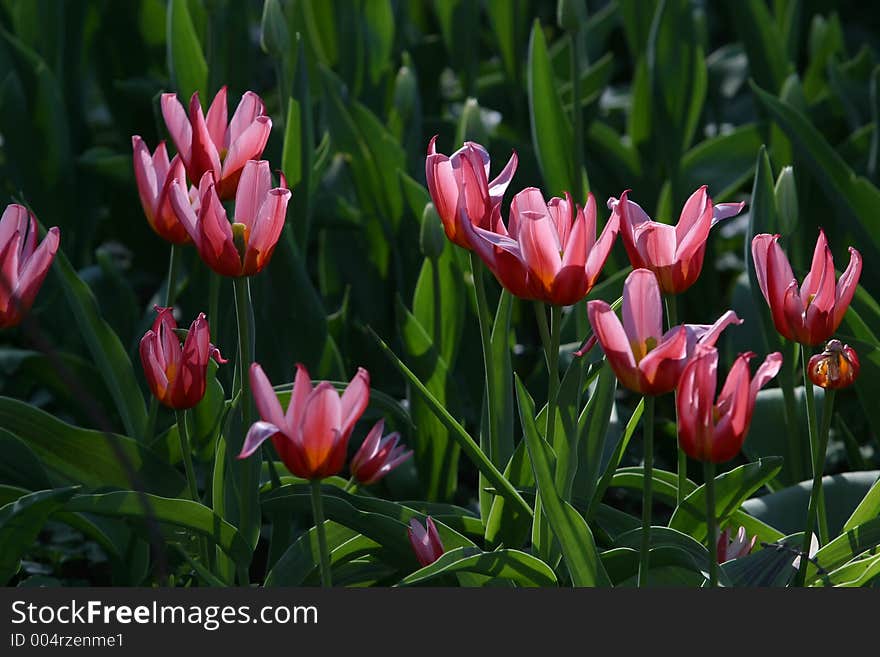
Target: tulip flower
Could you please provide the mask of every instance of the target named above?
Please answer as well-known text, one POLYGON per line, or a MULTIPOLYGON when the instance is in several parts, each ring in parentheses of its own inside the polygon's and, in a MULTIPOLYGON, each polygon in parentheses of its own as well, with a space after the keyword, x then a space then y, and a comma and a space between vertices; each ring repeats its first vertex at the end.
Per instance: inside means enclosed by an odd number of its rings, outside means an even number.
POLYGON ((729 325, 743 323, 733 311, 727 311, 712 325, 678 325, 663 333, 663 309, 658 282, 653 272, 646 269, 636 269, 625 280, 623 296, 622 323, 608 304, 600 300, 590 301, 587 305, 588 316, 594 333, 619 381, 629 389, 645 395, 659 395, 674 389, 685 366, 699 345, 714 346, 722 331, 729 325))
POLYGON ((633 268, 647 268, 654 272, 658 279, 662 291, 666 294, 677 294, 689 288, 700 275, 710 228, 721 220, 738 214, 744 206, 743 202, 714 205, 704 185, 692 194, 686 202, 677 225, 673 226, 651 220, 641 207, 628 199, 629 191, 625 191, 619 199, 609 198, 607 207, 620 217, 622 239, 633 268))
POLYGON ((466 221, 491 231, 500 220, 500 206, 503 195, 517 167, 517 156, 515 152, 499 175, 489 183, 490 161, 489 154, 483 146, 474 142, 465 142, 461 148, 449 156, 436 152, 435 144, 437 135, 430 140, 426 162, 426 177, 429 191, 448 237, 454 243, 467 249, 473 249, 461 222, 466 221), (465 191, 462 187, 464 173, 462 167, 463 162, 468 162, 470 169, 468 173, 470 183, 465 191), (459 198, 463 194, 466 213, 462 214, 458 212, 459 198))
POLYGON ((366 408, 369 400, 369 373, 360 367, 341 397, 330 382, 322 382, 314 387, 305 367, 299 363, 288 408, 284 412, 273 388, 259 364, 253 363, 250 368, 250 382, 257 408, 262 420, 253 424, 247 434, 239 459, 252 455, 266 439, 270 439, 288 470, 295 475, 310 480, 317 480, 337 474, 343 468, 349 439, 355 424, 366 408))
POLYGON ((0 220, 0 328, 8 328, 19 324, 30 309, 54 259, 60 243, 60 230, 56 227, 50 228, 42 242, 37 245, 37 221, 31 212, 21 204, 10 204, 5 209, 0 220))
POLYGON ((506 228, 499 220, 495 232, 476 227, 465 227, 466 232, 474 236, 472 240, 475 249, 503 285, 519 296, 561 306, 577 303, 592 289, 609 254, 618 231, 618 219, 613 215, 597 240, 596 233, 596 205, 594 197, 590 194, 585 208, 575 205, 567 193, 565 199, 555 197, 547 203, 537 188, 527 188, 516 195, 512 200, 509 223, 506 228))
POLYGON ((178 327, 171 308, 156 306, 157 316, 153 324, 140 341, 140 356, 147 382, 153 394, 163 405, 178 410, 185 410, 195 406, 203 399, 206 389, 206 377, 209 357, 219 363, 227 362, 216 347, 209 343, 210 329, 204 313, 200 313, 190 326, 182 347, 176 332, 178 327))
POLYGON ((174 244, 189 242, 190 238, 171 205, 168 194, 171 182, 176 179, 183 181, 185 174, 182 162, 177 154, 169 163, 165 142, 161 142, 152 155, 141 137, 136 135, 131 138, 134 155, 134 170, 139 195, 144 212, 150 226, 160 237, 174 244))
POLYGON ((396 431, 383 438, 384 420, 379 420, 368 434, 351 461, 350 468, 353 476, 360 485, 369 485, 378 481, 399 465, 412 457, 413 452, 398 444, 400 437, 396 431))
POLYGON ((811 357, 808 364, 808 375, 813 384, 826 389, 834 390, 850 386, 854 383, 859 374, 860 364, 857 354, 854 349, 838 340, 834 339, 829 341, 822 352, 811 357))
POLYGON ((759 367, 754 377, 750 377, 749 362, 756 354, 748 352, 738 356, 716 401, 718 353, 714 347, 701 346, 685 368, 677 388, 678 433, 680 446, 692 458, 703 462, 720 463, 733 459, 740 450, 747 434, 759 390, 777 374, 782 364, 782 355, 778 352, 770 354, 759 367))
POLYGON ((735 537, 731 537, 730 530, 726 528, 719 536, 717 542, 717 563, 722 564, 730 560, 740 558, 748 555, 754 547, 757 540, 757 535, 749 539, 745 528, 740 526, 735 537))
POLYGON ((174 93, 163 94, 161 98, 161 109, 168 130, 175 144, 190 181, 195 185, 206 172, 211 172, 220 200, 234 198, 240 177, 247 162, 261 157, 271 131, 272 123, 270 118, 264 114, 264 103, 257 94, 249 91, 244 94, 231 119, 227 123, 227 89, 225 85, 218 91, 205 117, 196 91, 190 99, 189 116, 174 93))
POLYGON ((251 160, 245 165, 235 198, 234 219, 231 225, 216 190, 216 185, 210 172, 203 174, 198 189, 198 203, 194 205, 187 194, 183 182, 179 180, 172 181, 170 188, 171 203, 178 217, 195 244, 202 259, 211 269, 222 275, 234 277, 255 275, 268 264, 282 230, 290 194, 283 175, 279 187, 271 189, 271 175, 268 162, 251 160))
POLYGON ((786 338, 805 345, 816 346, 828 340, 838 328, 855 293, 862 267, 861 254, 850 246, 850 260, 847 268, 836 282, 836 276, 833 259, 824 231, 820 231, 809 272, 799 287, 787 257, 778 243, 779 235, 759 234, 752 240, 752 253, 758 281, 762 292, 770 307, 774 324, 778 332, 786 338))
POLYGON ((408 529, 408 536, 419 563, 423 567, 427 566, 436 561, 445 551, 438 532, 432 518, 428 515, 424 528, 418 520, 414 518, 410 520, 410 525, 408 529))

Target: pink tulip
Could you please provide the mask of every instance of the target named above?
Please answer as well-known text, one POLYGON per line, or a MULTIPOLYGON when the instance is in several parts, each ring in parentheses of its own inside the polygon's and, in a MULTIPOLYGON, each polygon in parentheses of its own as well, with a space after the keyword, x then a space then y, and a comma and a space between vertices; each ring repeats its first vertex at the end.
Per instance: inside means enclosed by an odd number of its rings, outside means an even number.
POLYGON ((835 284, 836 276, 832 254, 823 231, 820 230, 813 257, 810 271, 799 288, 787 257, 778 243, 780 235, 760 234, 755 236, 752 242, 752 253, 758 280, 761 290, 770 307, 776 330, 787 339, 811 346, 817 346, 829 339, 838 328, 855 293, 862 267, 861 254, 850 246, 850 260, 847 268, 835 284))
POLYGON ((428 515, 424 528, 416 518, 410 519, 410 525, 408 529, 408 536, 414 551, 419 562, 422 567, 426 567, 436 561, 445 551, 438 532, 432 518, 428 515))
POLYGON ((743 323, 733 311, 727 311, 712 325, 678 325, 663 333, 663 308, 656 276, 648 269, 635 269, 625 280, 623 296, 623 324, 608 304, 600 300, 589 301, 587 305, 588 316, 594 333, 619 381, 628 388, 642 394, 659 395, 674 389, 685 366, 699 345, 714 345, 722 332, 729 325, 743 323))
POLYGON ((344 464, 349 438, 356 423, 366 408, 369 400, 369 373, 360 367, 341 397, 330 382, 321 382, 314 388, 305 366, 298 364, 294 385, 286 412, 282 408, 274 390, 259 364, 253 363, 250 369, 250 382, 257 408, 262 420, 253 424, 247 434, 239 459, 252 455, 266 439, 270 439, 288 470, 295 475, 311 480, 325 478, 339 473, 344 464))
POLYGON ((431 197, 449 239, 460 246, 469 249, 473 249, 461 222, 466 221, 482 228, 492 230, 500 220, 500 206, 503 195, 517 167, 517 156, 515 151, 501 173, 490 182, 488 178, 490 170, 490 157, 483 146, 474 142, 467 142, 450 156, 437 153, 435 145, 437 135, 430 140, 426 162, 426 178, 431 197), (463 176, 462 164, 465 160, 470 166, 470 183, 466 190, 462 190, 463 176), (465 214, 458 213, 459 197, 464 194, 465 214))
POLYGON ((200 313, 192 323, 182 346, 176 332, 178 325, 173 316, 172 308, 156 306, 157 316, 150 330, 146 332, 140 343, 140 355, 146 378, 152 393, 163 405, 180 410, 192 408, 200 402, 205 395, 208 360, 212 357, 219 363, 226 363, 218 349, 209 343, 210 329, 204 313, 200 313))
POLYGON ((171 203, 178 217, 195 244, 203 261, 212 269, 222 275, 235 277, 255 275, 268 264, 282 230, 290 194, 282 175, 279 188, 271 188, 271 175, 268 162, 251 160, 245 165, 235 199, 234 222, 230 224, 226 212, 216 192, 216 186, 209 171, 203 175, 198 188, 198 202, 195 206, 188 196, 182 181, 172 180, 170 191, 171 203))
POLYGON ((30 309, 54 259, 60 243, 60 230, 56 227, 50 228, 42 242, 37 246, 37 223, 35 218, 24 205, 10 204, 5 209, 0 220, 0 328, 8 328, 19 324, 30 309))
POLYGON ((352 474, 361 485, 369 485, 378 481, 399 465, 412 457, 413 452, 398 444, 400 437, 396 431, 383 438, 384 420, 379 420, 368 434, 351 461, 350 467, 352 474))
POLYGON ((704 185, 691 195, 684 205, 678 224, 674 226, 651 220, 641 207, 628 199, 628 191, 624 192, 619 199, 610 198, 607 206, 620 216, 622 239, 633 268, 647 268, 654 272, 658 279, 662 291, 666 294, 674 294, 682 292, 694 284, 701 272, 707 240, 711 227, 721 220, 738 214, 744 206, 743 202, 714 205, 704 185))
POLYGON ((139 195, 145 215, 151 228, 162 238, 174 244, 189 242, 190 238, 173 209, 169 199, 169 189, 172 181, 176 179, 183 181, 185 174, 183 164, 177 155, 169 162, 164 140, 159 145, 151 156, 148 148, 140 136, 136 135, 131 138, 134 154, 134 171, 139 195))
POLYGON ((250 91, 245 93, 233 115, 231 121, 227 122, 227 89, 225 85, 218 91, 205 117, 196 91, 190 99, 189 116, 174 93, 163 94, 161 98, 161 109, 168 130, 176 146, 190 181, 194 184, 202 179, 205 173, 211 171, 221 201, 235 197, 238 182, 246 163, 261 157, 271 131, 272 123, 270 118, 264 114, 264 103, 258 95, 250 91))
POLYGON ((740 526, 735 537, 732 538, 729 529, 725 529, 719 536, 717 542, 717 560, 720 565, 727 561, 747 556, 755 546, 757 539, 757 535, 749 539, 745 528, 740 526))
POLYGON ((618 219, 613 215, 597 240, 596 233, 597 214, 594 196, 590 194, 585 208, 575 205, 567 193, 565 199, 553 198, 547 203, 538 189, 528 188, 513 196, 508 227, 499 221, 494 232, 477 227, 464 229, 471 235, 474 248, 504 286, 518 296, 556 305, 571 305, 584 298, 594 285, 609 254, 618 231, 618 219))
POLYGON ((759 390, 777 374, 782 364, 782 355, 777 352, 768 355, 755 374, 754 378, 750 377, 749 362, 756 354, 750 353, 739 354, 716 401, 718 353, 714 347, 700 347, 685 368, 677 388, 678 432, 680 445, 687 455, 696 460, 718 463, 730 460, 739 453, 747 434, 759 390))

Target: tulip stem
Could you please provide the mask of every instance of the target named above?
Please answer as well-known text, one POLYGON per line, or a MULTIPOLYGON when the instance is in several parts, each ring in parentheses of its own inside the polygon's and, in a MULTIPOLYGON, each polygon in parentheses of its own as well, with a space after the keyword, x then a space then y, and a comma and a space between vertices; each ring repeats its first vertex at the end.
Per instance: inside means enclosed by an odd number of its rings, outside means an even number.
POLYGON ((704 468, 706 511, 707 541, 709 553, 709 586, 713 588, 717 587, 717 574, 718 566, 716 526, 715 481, 715 464, 709 461, 704 461, 704 468))
POLYGON ((798 576, 798 584, 803 585, 805 579, 812 534, 816 515, 818 501, 821 494, 822 480, 826 448, 825 441, 821 439, 818 430, 813 385, 809 377, 807 358, 807 348, 801 345, 801 360, 803 372, 806 408, 813 475, 813 480, 809 502, 802 546, 802 556, 798 576))
MULTIPOLYGON (((681 505, 687 494, 687 457, 678 440, 677 451, 677 490, 676 499, 677 507, 681 505)), ((665 296, 666 311, 669 330, 678 325, 677 299, 674 295, 670 294, 665 296)))
POLYGON ((551 310, 550 339, 549 350, 547 355, 548 379, 547 419, 546 430, 546 440, 552 447, 554 443, 556 423, 555 419, 557 410, 559 381, 558 370, 558 362, 562 316, 562 310, 561 306, 552 305, 551 310))
MULTIPOLYGON (((175 410, 180 446, 184 464, 191 500, 197 503, 200 503, 196 478, 192 460, 192 453, 190 444, 186 419, 186 411, 181 409, 175 410)), ((200 556, 205 567, 210 568, 209 553, 206 539, 200 536, 199 543, 200 556)))
MULTIPOLYGON (((820 428, 819 435, 820 447, 819 451, 824 461, 824 455, 826 452, 829 438, 830 426, 832 420, 836 391, 832 389, 826 389, 824 397, 822 421, 820 428)), ((819 531, 819 541, 820 547, 828 543, 830 538, 828 528, 827 517, 824 498, 824 490, 821 484, 821 476, 820 483, 817 495, 817 515, 819 531)))
POLYGON ((640 557, 638 573, 638 588, 646 587, 648 581, 649 557, 651 531, 653 480, 653 445, 655 397, 647 394, 644 398, 644 410, 642 418, 642 424, 644 439, 643 497, 642 529, 640 557))
MULTIPOLYGON (((252 424, 252 400, 249 391, 249 368, 254 359, 255 348, 253 331, 254 319, 248 277, 233 278, 238 332, 238 345, 239 401, 241 413, 241 441, 252 424)), ((253 480, 255 474, 259 475, 259 466, 256 472, 250 463, 245 463, 241 471, 241 508, 240 525, 246 537, 256 536, 259 530, 259 517, 251 517, 257 490, 257 482, 253 480)), ((240 450, 240 443, 236 450, 240 450)))
POLYGON ((220 324, 218 314, 221 276, 211 270, 209 277, 209 300, 208 313, 209 323, 211 330, 211 337, 215 344, 219 344, 219 334, 220 324))
POLYGON ((442 328, 443 324, 442 311, 442 287, 441 283, 439 258, 430 258, 432 275, 433 299, 433 331, 432 340, 438 354, 442 354, 443 349, 442 338, 442 328))
POLYGON ((321 479, 315 479, 310 482, 313 514, 318 541, 320 561, 320 568, 322 587, 327 588, 332 587, 329 553, 327 544, 323 506, 321 490, 321 479))
POLYGON ((359 485, 356 478, 353 474, 343 487, 343 492, 353 494, 357 492, 359 485))

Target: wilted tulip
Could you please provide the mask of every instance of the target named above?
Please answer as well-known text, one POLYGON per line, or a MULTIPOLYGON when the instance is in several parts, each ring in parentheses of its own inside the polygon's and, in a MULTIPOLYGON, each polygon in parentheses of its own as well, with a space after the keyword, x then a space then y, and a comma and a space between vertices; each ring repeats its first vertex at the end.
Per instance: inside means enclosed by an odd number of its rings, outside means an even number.
POLYGON ((6 207, 0 220, 0 328, 7 328, 19 324, 32 305, 53 261, 60 244, 60 230, 56 227, 50 228, 42 242, 37 246, 37 223, 35 217, 23 205, 11 204, 6 207))
POLYGON ((787 339, 811 346, 816 346, 828 340, 838 328, 855 293, 862 267, 861 254, 850 246, 850 260, 847 268, 837 282, 832 254, 823 231, 820 230, 813 257, 810 271, 799 288, 787 257, 778 243, 779 235, 759 234, 752 240, 752 253, 760 289, 768 303, 776 330, 787 339))
POLYGON ((282 175, 279 188, 271 188, 271 174, 268 162, 251 160, 245 165, 235 198, 234 222, 230 224, 210 172, 204 174, 199 184, 197 209, 193 206, 182 182, 177 180, 171 183, 170 197, 172 205, 178 217, 195 244, 202 259, 211 269, 222 275, 234 277, 252 275, 259 272, 268 264, 282 230, 290 194, 282 175))
POLYGON ((172 180, 179 179, 185 186, 185 172, 182 162, 177 154, 169 163, 165 142, 161 142, 152 155, 141 137, 135 134, 132 139, 134 170, 139 195, 145 215, 151 228, 162 238, 172 243, 178 244, 190 241, 190 237, 178 219, 169 199, 169 191, 172 180))
POLYGON ((624 285, 622 314, 623 324, 606 301, 596 300, 587 303, 588 316, 594 333, 619 381, 628 388, 642 394, 659 395, 674 389, 685 366, 698 345, 710 346, 715 344, 721 333, 728 325, 742 322, 733 311, 727 311, 712 325, 678 325, 663 333, 663 307, 657 280, 653 272, 646 269, 637 269, 628 276, 624 285))
POLYGON ((198 404, 205 395, 208 360, 212 357, 219 363, 225 363, 218 349, 209 343, 210 328, 203 312, 192 322, 182 346, 176 332, 178 327, 172 309, 156 306, 157 316, 150 330, 145 333, 140 343, 140 356, 147 382, 153 394, 163 405, 178 410, 189 409, 198 404))
POLYGON ((408 535, 412 546, 421 566, 425 567, 436 561, 445 551, 438 532, 432 518, 428 515, 424 528, 416 518, 410 519, 410 525, 408 529, 408 535))
POLYGON ((633 268, 647 268, 654 272, 658 279, 662 291, 666 294, 676 294, 688 289, 700 275, 710 228, 721 220, 738 214, 744 206, 743 202, 714 205, 704 185, 692 194, 686 202, 677 225, 673 226, 651 220, 641 207, 628 199, 628 191, 624 192, 619 199, 610 198, 607 206, 620 216, 622 239, 633 268))
POLYGON ((827 389, 839 389, 852 385, 858 376, 860 368, 860 364, 857 354, 854 349, 838 340, 834 339, 828 342, 822 353, 813 355, 810 359, 808 365, 808 376, 815 385, 827 389))
POLYGON ((225 85, 218 91, 205 117, 196 91, 190 99, 189 116, 174 93, 166 93, 161 96, 161 109, 168 130, 175 144, 190 181, 194 184, 198 183, 206 172, 211 172, 220 200, 234 198, 239 179, 247 161, 260 159, 272 128, 271 119, 264 114, 264 104, 258 95, 249 91, 244 94, 231 119, 227 123, 227 89, 225 85))
POLYGON ((749 540, 745 527, 740 526, 735 537, 731 537, 730 530, 726 528, 719 536, 717 542, 717 560, 720 565, 727 561, 747 556, 755 546, 758 536, 754 536, 749 540))
POLYGON ((270 439, 288 470, 295 475, 310 480, 320 479, 338 474, 343 467, 352 430, 367 406, 369 398, 369 373, 360 367, 341 397, 330 382, 321 382, 314 387, 305 366, 298 364, 294 385, 286 412, 284 412, 272 386, 259 364, 253 363, 250 368, 250 382, 257 408, 262 419, 252 425, 247 434, 239 459, 252 455, 266 439, 270 439))
POLYGON ((446 234, 451 241, 467 249, 473 248, 461 222, 466 221, 487 230, 494 230, 500 221, 500 206, 503 195, 517 167, 517 156, 515 152, 499 175, 489 183, 490 161, 489 154, 482 145, 472 142, 467 142, 450 156, 435 152, 436 135, 430 140, 426 162, 426 178, 430 195, 443 224, 446 234), (468 182, 467 189, 463 188, 465 173, 462 166, 465 161, 470 165, 467 172, 468 182), (459 213, 459 197, 464 194, 465 214, 459 213))
POLYGON ((350 467, 353 477, 362 485, 369 485, 378 481, 399 465, 412 457, 413 452, 398 444, 400 437, 396 431, 382 438, 382 432, 384 428, 384 420, 379 420, 370 431, 351 461, 350 467))
POLYGON ((698 347, 696 353, 685 368, 678 385, 676 401, 677 407, 679 444, 688 456, 696 460, 720 463, 730 460, 740 451, 749 428, 759 390, 777 374, 782 364, 782 355, 777 352, 768 355, 755 374, 754 378, 750 377, 749 362, 756 354, 744 353, 738 356, 716 401, 718 353, 714 347, 698 347))
POLYGON ((495 232, 476 227, 465 227, 466 232, 477 235, 471 239, 474 248, 502 284, 518 296, 556 305, 571 305, 581 300, 592 289, 609 254, 618 231, 618 220, 615 214, 596 239, 597 218, 595 198, 590 194, 585 208, 575 205, 569 195, 546 202, 538 188, 527 188, 513 197, 508 227, 499 221, 495 232))

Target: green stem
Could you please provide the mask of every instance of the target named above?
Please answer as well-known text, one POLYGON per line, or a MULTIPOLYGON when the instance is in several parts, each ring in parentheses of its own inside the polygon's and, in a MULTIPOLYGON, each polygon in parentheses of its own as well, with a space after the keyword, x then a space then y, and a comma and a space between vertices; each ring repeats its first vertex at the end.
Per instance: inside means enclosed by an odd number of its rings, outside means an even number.
POLYGON ((327 543, 321 490, 321 479, 316 479, 311 481, 311 495, 313 514, 318 539, 320 560, 320 568, 322 587, 328 588, 332 587, 329 553, 327 543))
POLYGON ((353 494, 358 490, 359 486, 356 476, 352 475, 344 486, 343 491, 348 493, 353 494))
MULTIPOLYGON (((681 505, 687 494, 687 455, 681 447, 679 440, 677 447, 677 488, 676 499, 677 507, 681 505)), ((674 295, 667 295, 665 298, 668 324, 670 329, 678 324, 677 300, 674 295)))
POLYGON ((572 113, 573 117, 574 135, 573 145, 574 153, 575 188, 576 202, 581 203, 585 202, 583 184, 583 112, 581 106, 580 61, 580 45, 579 30, 568 33, 571 42, 570 53, 570 69, 573 97, 573 106, 572 113))
POLYGON ((558 365, 559 348, 562 317, 562 308, 558 306, 551 306, 551 318, 549 351, 546 356, 548 367, 548 386, 547 421, 545 434, 548 445, 554 446, 556 424, 555 420, 558 403, 558 390, 559 386, 558 365))
MULTIPOLYGON (((242 437, 252 424, 252 401, 249 389, 249 368, 254 359, 255 345, 253 331, 254 320, 250 294, 249 279, 245 277, 233 278, 238 332, 238 342, 239 406, 241 413, 241 425, 242 437)), ((242 467, 241 482, 241 526, 246 529, 245 534, 249 535, 254 525, 259 519, 250 517, 257 492, 258 482, 254 480, 254 467, 242 467)))
MULTIPOLYGON (((819 432, 819 447, 818 454, 823 466, 829 438, 830 426, 832 419, 836 390, 826 389, 824 397, 822 421, 819 432)), ((819 530, 819 543, 820 547, 826 545, 830 538, 828 530, 827 516, 825 508, 824 493, 820 475, 817 496, 817 518, 819 530)), ((824 470, 821 466, 819 469, 820 473, 824 470)))
POLYGON ((813 475, 813 480, 809 502, 802 546, 802 556, 798 576, 798 581, 800 585, 804 584, 808 560, 805 556, 809 554, 811 538, 815 521, 818 501, 821 491, 825 452, 821 445, 817 422, 813 385, 808 375, 807 358, 807 350, 806 346, 801 346, 801 362, 803 370, 806 408, 813 475))
POLYGON ((209 295, 208 318, 212 338, 215 342, 215 344, 219 342, 219 328, 220 326, 218 313, 221 276, 215 272, 211 271, 209 275, 209 295))
POLYGON ((796 481, 801 481, 806 477, 803 468, 802 437, 800 430, 796 411, 795 384, 795 373, 799 347, 798 343, 793 343, 785 341, 783 369, 780 373, 780 385, 782 389, 784 405, 783 404, 784 417, 788 440, 788 447, 792 477, 796 481))
MULTIPOLYGON (((481 430, 480 435, 480 449, 488 455, 490 461, 497 467, 503 467, 504 464, 496 463, 500 449, 500 439, 497 420, 493 402, 496 395, 496 383, 492 353, 491 332, 491 319, 483 279, 483 273, 479 259, 475 252, 470 253, 470 263, 475 292, 485 376, 485 386, 484 391, 487 416, 488 436, 484 436, 481 430)), ((481 474, 479 483, 481 516, 485 522, 491 503, 491 497, 484 492, 485 482, 481 474)))
POLYGON ((716 525, 715 492, 715 468, 714 463, 705 460, 704 465, 705 493, 706 505, 707 540, 709 553, 709 586, 713 588, 717 587, 717 573, 718 567, 716 525))
POLYGON ((643 501, 642 528, 642 536, 638 574, 638 587, 643 589, 647 584, 648 580, 651 520, 652 516, 653 470, 653 446, 655 397, 647 394, 644 398, 644 410, 642 420, 644 439, 643 501))
MULTIPOLYGON (((186 410, 177 409, 176 416, 181 452, 183 460, 191 499, 195 502, 200 503, 196 478, 192 460, 192 454, 186 421, 186 410)), ((206 539, 200 536, 199 541, 200 555, 202 562, 206 567, 210 568, 209 553, 206 539)))

